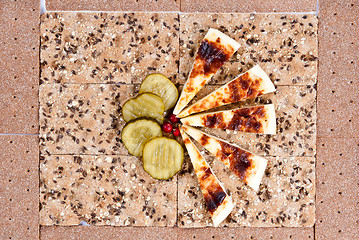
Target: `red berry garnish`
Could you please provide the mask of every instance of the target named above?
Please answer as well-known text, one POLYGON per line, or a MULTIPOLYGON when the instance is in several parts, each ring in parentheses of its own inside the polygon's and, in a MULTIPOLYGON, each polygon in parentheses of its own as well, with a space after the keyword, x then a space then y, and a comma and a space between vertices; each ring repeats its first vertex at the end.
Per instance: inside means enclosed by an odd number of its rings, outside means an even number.
POLYGON ((171 114, 169 117, 170 122, 172 123, 176 123, 180 120, 175 116, 177 115, 171 114))
POLYGON ((173 134, 176 138, 177 137, 180 135, 180 131, 179 128, 174 128, 173 130, 173 134))
POLYGON ((167 122, 163 124, 162 127, 163 132, 168 133, 170 133, 171 132, 173 128, 171 124, 167 122))

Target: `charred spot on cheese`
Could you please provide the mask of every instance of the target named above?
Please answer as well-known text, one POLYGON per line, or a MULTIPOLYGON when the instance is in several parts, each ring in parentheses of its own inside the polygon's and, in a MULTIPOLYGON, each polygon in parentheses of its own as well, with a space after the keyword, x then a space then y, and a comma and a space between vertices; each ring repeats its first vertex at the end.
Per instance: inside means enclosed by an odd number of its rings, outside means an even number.
POLYGON ((246 132, 260 132, 261 128, 263 128, 262 124, 256 119, 263 117, 265 113, 263 105, 259 107, 251 108, 246 108, 235 110, 234 114, 231 120, 228 124, 226 128, 226 129, 233 130, 246 130, 246 132))
POLYGON ((207 210, 212 214, 215 212, 218 207, 219 206, 220 206, 226 197, 226 193, 223 190, 219 185, 214 185, 210 187, 206 189, 207 190, 203 192, 204 199, 207 207, 207 210))
POLYGON ((255 133, 263 132, 263 127, 262 123, 257 120, 264 117, 266 113, 264 106, 257 106, 259 107, 245 108, 241 109, 233 110, 233 115, 230 121, 226 123, 223 120, 223 112, 220 112, 207 115, 203 117, 204 126, 211 128, 218 128, 231 130, 244 131, 248 132, 255 133))
POLYGON ((243 99, 252 98, 259 96, 263 94, 263 90, 259 90, 261 83, 260 79, 256 79, 253 81, 250 77, 248 72, 247 72, 228 84, 229 91, 230 95, 230 102, 237 102, 243 100, 243 99))
POLYGON ((214 73, 230 58, 234 51, 234 49, 230 46, 226 46, 230 49, 226 49, 226 48, 220 44, 220 38, 216 38, 218 39, 214 42, 206 40, 208 39, 203 40, 198 50, 193 69, 191 73, 190 78, 195 78, 198 74, 202 74, 206 76, 214 73))
POLYGON ((202 171, 205 173, 201 176, 201 180, 203 181, 207 179, 208 177, 212 175, 212 172, 210 168, 206 167, 202 167, 201 170, 202 171))
POLYGON ((218 183, 212 171, 209 167, 203 166, 199 171, 204 173, 200 178, 200 183, 202 191, 205 201, 207 208, 207 209, 211 214, 216 211, 217 207, 221 205, 224 200, 226 196, 226 194, 222 188, 218 183))
POLYGON ((187 138, 184 138, 183 141, 184 144, 189 144, 190 142, 191 141, 187 138))
POLYGON ((208 141, 209 137, 207 135, 203 134, 200 139, 199 142, 200 144, 204 146, 208 144, 208 141))
POLYGON ((219 152, 217 157, 222 161, 229 160, 229 169, 234 173, 242 180, 244 180, 249 169, 254 167, 252 162, 250 158, 254 155, 237 147, 221 141, 220 143, 221 147, 221 151, 219 152))
POLYGON ((223 123, 223 113, 213 113, 215 114, 208 115, 205 117, 204 118, 204 126, 211 128, 218 127, 218 125, 223 123))

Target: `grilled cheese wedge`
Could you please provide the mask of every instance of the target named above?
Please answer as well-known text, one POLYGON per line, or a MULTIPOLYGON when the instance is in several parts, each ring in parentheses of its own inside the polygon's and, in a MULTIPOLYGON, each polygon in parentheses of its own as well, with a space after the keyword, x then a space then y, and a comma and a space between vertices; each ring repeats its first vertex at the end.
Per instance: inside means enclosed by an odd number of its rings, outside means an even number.
POLYGON ((177 115, 177 117, 182 118, 191 114, 201 112, 210 109, 248 99, 257 97, 264 94, 270 93, 275 91, 275 87, 266 73, 262 69, 258 64, 246 72, 240 75, 233 80, 226 84, 190 106, 177 115))
POLYGON ((220 182, 214 174, 212 170, 207 162, 193 143, 189 138, 187 134, 180 129, 183 141, 186 147, 196 174, 208 211, 212 218, 214 226, 218 226, 231 212, 234 206, 231 198, 226 192, 224 188, 220 182))
POLYGON ((204 127, 224 129, 233 130, 252 133, 275 134, 276 132, 276 121, 274 105, 269 103, 268 105, 264 105, 244 108, 240 108, 231 110, 222 111, 192 115, 181 119, 181 122, 185 125, 204 127))
POLYGON ((239 48, 240 44, 233 39, 221 32, 215 29, 210 28, 203 40, 199 48, 192 68, 187 81, 184 86, 178 101, 175 107, 173 112, 175 115, 179 114, 184 107, 189 103, 198 92, 211 78, 218 70, 239 48))
POLYGON ((256 191, 258 191, 260 183, 265 171, 267 164, 267 160, 261 157, 242 149, 239 147, 229 143, 229 142, 210 135, 190 126, 182 126, 183 130, 205 148, 227 167, 238 177, 256 191))

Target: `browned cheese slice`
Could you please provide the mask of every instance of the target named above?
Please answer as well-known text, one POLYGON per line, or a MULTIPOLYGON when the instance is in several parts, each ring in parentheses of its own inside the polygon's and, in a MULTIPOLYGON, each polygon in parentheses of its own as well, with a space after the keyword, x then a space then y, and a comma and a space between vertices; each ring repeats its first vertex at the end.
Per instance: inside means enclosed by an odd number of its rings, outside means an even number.
POLYGON ((275 134, 276 132, 276 121, 274 105, 272 104, 258 106, 245 108, 222 111, 192 115, 181 119, 181 122, 185 125, 224 129, 246 132, 252 133, 275 134))
POLYGON ((201 131, 195 128, 188 126, 182 126, 182 129, 189 135, 204 147, 227 167, 237 176, 244 182, 256 191, 258 191, 260 183, 265 171, 267 164, 267 160, 261 157, 240 148, 226 141, 217 138, 201 131))
POLYGON ((187 81, 184 86, 177 104, 174 109, 173 113, 177 115, 193 98, 198 92, 211 78, 218 70, 238 49, 240 45, 233 39, 219 31, 215 29, 210 28, 203 40, 198 50, 192 69, 190 73, 187 81))
POLYGON ((182 111, 177 117, 182 118, 191 114, 204 111, 208 109, 214 108, 225 105, 252 98, 275 91, 275 87, 266 73, 262 69, 258 64, 245 73, 240 75, 233 80, 224 85, 182 111))
POLYGON ((183 140, 186 147, 199 182, 200 186, 208 211, 212 218, 214 226, 218 226, 231 212, 234 206, 231 198, 226 192, 224 188, 220 182, 214 174, 212 170, 207 162, 193 143, 189 138, 187 134, 181 129, 181 133, 183 140))

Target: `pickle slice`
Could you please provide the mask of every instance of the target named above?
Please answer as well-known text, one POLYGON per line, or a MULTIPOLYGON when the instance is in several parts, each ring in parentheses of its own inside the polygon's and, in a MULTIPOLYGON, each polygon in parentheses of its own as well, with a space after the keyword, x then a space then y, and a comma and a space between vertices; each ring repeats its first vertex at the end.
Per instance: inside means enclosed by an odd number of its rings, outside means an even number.
POLYGON ((164 104, 161 98, 155 94, 149 93, 143 93, 134 98, 129 100, 123 105, 122 109, 123 119, 127 122, 136 118, 144 117, 148 117, 152 118, 156 120, 161 124, 162 124, 164 117, 163 115, 164 111, 164 104))
POLYGON ((126 124, 122 131, 122 135, 121 137, 124 144, 129 153, 135 156, 142 156, 143 147, 147 142, 153 138, 162 136, 162 130, 160 126, 156 121, 147 119, 137 119, 126 124))
POLYGON ((146 143, 143 149, 143 162, 144 170, 155 179, 170 179, 181 169, 184 158, 184 151, 182 147, 176 140, 163 137, 158 137, 153 139, 146 143))
POLYGON ((150 74, 142 81, 139 93, 148 92, 153 93, 161 97, 164 103, 165 107, 165 111, 173 107, 174 107, 175 104, 178 98, 178 91, 176 87, 168 78, 161 74, 150 74))

